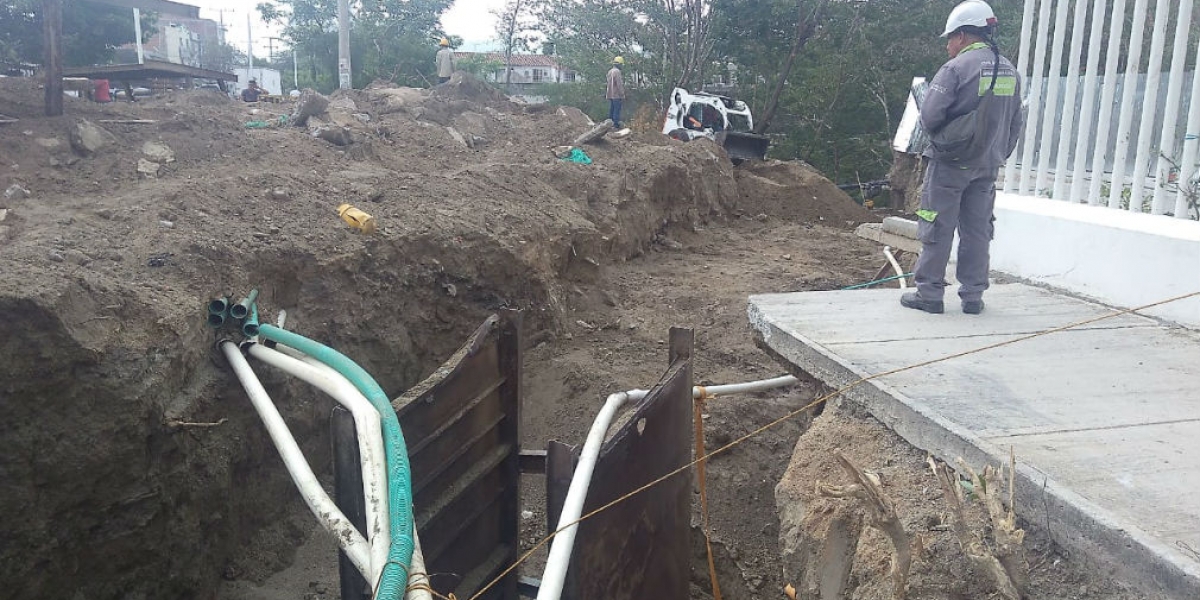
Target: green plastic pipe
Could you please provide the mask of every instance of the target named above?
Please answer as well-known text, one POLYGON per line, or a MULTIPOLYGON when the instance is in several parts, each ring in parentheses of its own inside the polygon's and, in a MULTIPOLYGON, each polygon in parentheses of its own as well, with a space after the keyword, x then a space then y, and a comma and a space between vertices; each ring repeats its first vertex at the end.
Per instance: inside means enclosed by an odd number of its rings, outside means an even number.
POLYGON ((226 318, 224 313, 210 313, 207 317, 207 323, 210 327, 215 328, 220 328, 225 322, 226 318))
POLYGON ((230 307, 230 315, 236 319, 244 319, 248 317, 255 306, 255 303, 259 293, 257 289, 253 289, 246 298, 242 299, 239 303, 230 307))
POLYGON ((388 475, 388 500, 391 540, 387 563, 384 567, 375 597, 379 600, 402 600, 406 591, 414 546, 411 480, 411 474, 406 446, 395 412, 387 396, 371 376, 351 359, 331 348, 300 335, 269 324, 263 324, 258 327, 258 336, 300 351, 329 366, 347 378, 371 403, 380 414, 382 425, 388 475))
POLYGON ((226 297, 218 297, 211 300, 208 306, 208 310, 209 314, 222 315, 229 309, 229 299, 226 297))
POLYGON ((243 323, 242 330, 244 335, 252 338, 259 335, 260 326, 257 307, 256 305, 252 305, 250 314, 243 323))

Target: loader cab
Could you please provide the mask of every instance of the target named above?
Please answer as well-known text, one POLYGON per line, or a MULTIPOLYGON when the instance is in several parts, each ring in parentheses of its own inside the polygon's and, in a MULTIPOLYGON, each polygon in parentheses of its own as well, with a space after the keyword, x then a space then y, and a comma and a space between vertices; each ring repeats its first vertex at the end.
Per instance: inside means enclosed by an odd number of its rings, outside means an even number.
POLYGON ((694 102, 687 106, 683 126, 696 131, 711 131, 715 133, 726 129, 726 121, 724 116, 718 108, 710 103, 700 101, 694 102))

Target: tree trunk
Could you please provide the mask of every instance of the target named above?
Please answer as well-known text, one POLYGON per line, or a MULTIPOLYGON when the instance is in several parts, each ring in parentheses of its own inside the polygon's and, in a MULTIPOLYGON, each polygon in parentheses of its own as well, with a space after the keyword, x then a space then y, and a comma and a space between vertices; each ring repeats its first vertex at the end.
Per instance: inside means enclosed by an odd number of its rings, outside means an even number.
POLYGON ((754 129, 754 133, 763 134, 768 128, 777 110, 781 95, 798 56, 800 52, 815 32, 817 23, 820 19, 828 0, 818 0, 809 15, 805 18, 805 0, 797 0, 797 6, 798 10, 796 32, 792 47, 762 116, 758 121, 754 129))
POLYGON ((45 116, 61 116, 64 111, 63 106, 62 55, 63 43, 62 34, 63 0, 43 0, 43 28, 45 83, 45 116))

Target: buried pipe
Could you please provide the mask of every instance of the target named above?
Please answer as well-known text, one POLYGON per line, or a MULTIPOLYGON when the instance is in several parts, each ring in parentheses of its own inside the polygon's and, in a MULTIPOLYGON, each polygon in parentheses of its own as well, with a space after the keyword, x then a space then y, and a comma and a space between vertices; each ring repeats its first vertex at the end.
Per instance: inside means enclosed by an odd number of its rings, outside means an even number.
POLYGON ((259 292, 257 289, 253 289, 248 296, 229 308, 230 316, 236 319, 244 319, 251 315, 252 309, 255 305, 259 292))
POLYGON ((303 455, 290 431, 253 370, 234 342, 222 341, 219 345, 225 355, 264 424, 290 475, 310 510, 331 534, 358 570, 366 576, 370 575, 370 553, 367 541, 344 515, 324 490, 303 455))
POLYGON ((366 397, 380 414, 386 455, 388 492, 389 522, 391 533, 391 544, 375 596, 382 600, 395 600, 401 598, 407 588, 413 550, 413 520, 411 482, 411 474, 406 447, 397 417, 388 397, 369 374, 352 360, 333 349, 295 333, 267 324, 258 326, 258 333, 261 337, 293 348, 311 356, 342 374, 366 397))
MULTIPOLYGON (((649 394, 649 390, 636 389, 609 395, 590 429, 569 487, 557 525, 536 600, 560 600, 578 526, 577 522, 581 517, 591 479, 601 448, 618 410, 628 402, 641 401, 649 394)), ((710 398, 717 395, 726 394, 758 392, 795 384, 799 379, 790 375, 743 383, 712 386, 694 386, 692 393, 693 398, 710 398)))
POLYGON ((257 305, 252 305, 248 316, 245 320, 242 326, 242 331, 245 336, 251 338, 257 337, 259 333, 259 317, 257 305))
POLYGON ((225 297, 221 297, 211 300, 208 306, 207 324, 211 327, 216 328, 223 326, 227 318, 229 307, 229 300, 225 297))
POLYGON ((376 583, 387 560, 387 552, 390 545, 386 490, 386 470, 379 414, 370 403, 344 376, 323 365, 319 367, 256 343, 249 343, 247 350, 250 356, 314 386, 333 398, 351 413, 357 433, 363 496, 365 500, 366 533, 370 548, 371 570, 366 580, 376 583))

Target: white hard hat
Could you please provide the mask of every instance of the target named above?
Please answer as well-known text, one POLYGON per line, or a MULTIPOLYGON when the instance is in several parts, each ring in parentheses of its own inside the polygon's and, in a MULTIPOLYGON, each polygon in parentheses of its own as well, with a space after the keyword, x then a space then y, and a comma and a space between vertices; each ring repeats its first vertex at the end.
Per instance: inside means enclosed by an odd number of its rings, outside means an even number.
POLYGON ((957 5, 951 12, 946 23, 946 28, 941 37, 946 37, 965 26, 977 27, 982 29, 995 26, 998 21, 991 7, 982 0, 967 0, 957 5))

